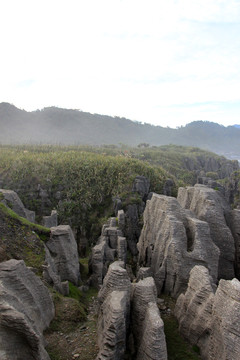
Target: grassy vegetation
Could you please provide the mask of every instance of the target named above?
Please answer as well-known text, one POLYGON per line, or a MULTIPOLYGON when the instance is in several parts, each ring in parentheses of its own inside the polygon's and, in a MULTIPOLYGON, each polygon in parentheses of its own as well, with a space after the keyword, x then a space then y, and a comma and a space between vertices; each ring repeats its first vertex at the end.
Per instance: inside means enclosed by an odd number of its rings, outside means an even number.
POLYGON ((19 216, 17 214, 0 202, 0 225, 1 229, 0 238, 0 244, 2 251, 0 258, 0 261, 8 260, 12 258, 19 259, 23 259, 27 265, 36 269, 38 275, 41 275, 42 271, 42 266, 45 259, 45 253, 42 239, 46 240, 50 234, 50 230, 41 226, 34 224, 19 216))
POLYGON ((173 316, 175 304, 175 300, 168 296, 162 294, 160 298, 164 298, 166 306, 171 309, 171 313, 161 313, 161 316, 164 322, 164 330, 166 338, 168 356, 168 360, 200 360, 200 355, 199 357, 200 352, 198 346, 192 346, 188 343, 186 341, 180 334, 178 330, 178 323, 175 317, 173 316))
POLYGON ((74 228, 82 227, 79 232, 87 233, 88 237, 94 236, 102 224, 99 218, 112 216, 112 197, 131 190, 133 181, 137 175, 143 175, 149 178, 152 191, 161 193, 166 179, 169 175, 160 166, 153 166, 136 159, 121 155, 111 156, 104 153, 96 153, 84 151, 80 148, 79 149, 51 147, 1 147, 0 158, 0 175, 5 187, 16 190, 26 207, 40 214, 49 211, 49 207, 58 209, 59 221, 63 223, 71 223, 74 228), (43 202, 38 185, 48 193, 48 203, 45 209, 43 206, 43 202), (96 230, 96 222, 97 218, 99 223, 96 230))
MULTIPOLYGON (((124 145, 118 146, 110 145, 108 146, 27 146, 0 146, 0 178, 4 188, 16 190, 26 207, 35 211, 37 215, 49 215, 50 209, 57 208, 60 223, 67 223, 77 230, 77 237, 83 235, 94 242, 98 237, 102 225, 106 218, 113 215, 112 197, 122 197, 124 206, 142 201, 137 194, 132 194, 132 184, 136 176, 141 175, 148 177, 150 181, 150 190, 162 194, 166 180, 171 177, 176 185, 173 189, 172 196, 176 195, 178 186, 195 184, 199 171, 204 170, 204 164, 215 160, 219 165, 219 170, 228 160, 215 154, 191 147, 175 146, 175 145, 132 148, 124 145)), ((216 179, 222 176, 220 171, 208 172, 216 179)))

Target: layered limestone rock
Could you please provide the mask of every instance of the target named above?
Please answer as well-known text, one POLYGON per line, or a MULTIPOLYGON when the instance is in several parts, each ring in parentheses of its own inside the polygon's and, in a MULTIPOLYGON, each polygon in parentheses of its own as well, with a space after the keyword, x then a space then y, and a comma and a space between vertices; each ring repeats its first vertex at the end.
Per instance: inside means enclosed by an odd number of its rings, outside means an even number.
POLYGON ((123 237, 123 233, 117 225, 116 218, 110 218, 107 223, 103 225, 101 236, 99 238, 97 244, 93 247, 91 257, 89 263, 89 271, 91 275, 89 282, 91 285, 96 287, 99 289, 107 272, 109 265, 117 259, 126 263, 127 255, 127 242, 125 237, 123 237))
POLYGON ((232 281, 222 280, 221 279, 214 298, 212 313, 211 330, 211 335, 209 338, 209 342, 207 348, 203 347, 202 349, 203 354, 206 359, 211 359, 226 360, 224 359, 238 360, 240 352, 240 282, 236 279, 230 280, 232 281))
POLYGON ((125 359, 126 353, 128 346, 127 339, 132 338, 133 340, 131 350, 137 360, 157 359, 167 360, 167 355, 164 328, 156 302, 157 293, 154 281, 152 277, 148 277, 135 284, 131 285, 127 272, 124 268, 124 263, 117 261, 110 265, 107 274, 104 279, 103 285, 98 295, 99 306, 98 329, 98 343, 100 349, 96 360, 120 360, 125 359))
POLYGON ((104 279, 102 288, 100 290, 98 294, 98 300, 100 304, 102 304, 109 294, 113 291, 125 291, 129 293, 130 295, 131 287, 131 283, 126 270, 124 267, 124 263, 119 261, 116 261, 110 265, 107 274, 104 279))
POLYGON ((32 222, 35 222, 35 212, 33 211, 31 211, 25 208, 21 200, 18 196, 17 193, 11 190, 0 189, 0 193, 2 193, 4 200, 1 201, 6 205, 6 206, 10 208, 16 213, 20 216, 23 217, 32 222))
POLYGON ((231 230, 235 243, 235 270, 236 276, 239 280, 240 278, 240 211, 239 209, 235 209, 233 210, 232 210, 230 215, 228 219, 228 224, 231 230))
POLYGON ((47 227, 49 228, 58 226, 58 215, 56 210, 52 210, 50 216, 43 216, 43 226, 47 227))
POLYGON ((230 230, 227 225, 227 221, 230 215, 231 209, 222 195, 216 191, 203 185, 198 184, 193 187, 179 188, 177 199, 183 208, 192 210, 199 220, 207 221, 209 225, 211 237, 214 242, 220 250, 218 278, 231 279, 235 276, 234 270, 235 252, 235 246, 233 237, 230 230))
POLYGON ((199 339, 203 336, 201 343, 204 339, 204 334, 211 332, 211 318, 214 294, 216 289, 212 279, 209 275, 209 272, 207 268, 203 266, 195 266, 191 271, 187 290, 185 294, 182 294, 178 297, 175 308, 175 316, 177 317, 179 324, 179 329, 182 334, 190 343, 199 345, 199 339))
POLYGON ((45 348, 44 339, 42 333, 49 325, 54 316, 54 305, 47 289, 36 275, 24 265, 24 261, 18 261, 13 259, 0 264, 0 354, 0 358, 4 360, 17 359, 40 360, 50 360, 45 348))
POLYGON ((150 267, 157 287, 158 294, 164 292, 176 297, 182 292, 186 290, 191 269, 196 265, 205 265, 209 270, 212 277, 216 281, 218 270, 219 251, 217 247, 211 239, 209 226, 206 222, 198 220, 190 211, 183 209, 175 198, 169 197, 162 195, 153 194, 151 200, 147 201, 147 205, 144 214, 144 224, 138 244, 140 266, 150 267))
POLYGON ((126 339, 127 329, 129 325, 130 297, 129 291, 111 291, 107 296, 100 308, 98 322, 98 343, 100 350, 96 359, 97 360, 122 360, 125 358, 126 344, 126 339))
POLYGON ((69 225, 59 225, 59 226, 51 228, 51 233, 50 240, 46 242, 46 245, 54 262, 55 266, 56 272, 60 277, 61 281, 71 281, 73 284, 78 285, 80 280, 79 262, 78 257, 77 244, 74 238, 73 233, 69 225))
POLYGON ((167 360, 167 352, 165 336, 164 331, 164 324, 160 316, 159 310, 155 302, 153 303, 149 303, 147 307, 146 312, 145 318, 143 324, 143 330, 142 339, 138 351, 136 359, 139 360, 167 360))
POLYGON ((240 283, 237 279, 229 280, 220 280, 219 285, 216 291, 207 269, 201 266, 197 266, 191 272, 188 289, 185 294, 180 295, 177 301, 175 309, 175 314, 178 319, 180 332, 193 344, 198 345, 201 351, 201 355, 204 360, 224 360, 228 359, 235 360, 239 360, 240 348, 240 283))
POLYGON ((131 325, 135 343, 137 348, 138 348, 141 342, 144 330, 143 324, 145 319, 147 308, 149 303, 156 303, 157 297, 157 292, 156 287, 154 281, 152 277, 148 277, 142 280, 137 283, 133 284, 132 306, 131 319, 131 325))

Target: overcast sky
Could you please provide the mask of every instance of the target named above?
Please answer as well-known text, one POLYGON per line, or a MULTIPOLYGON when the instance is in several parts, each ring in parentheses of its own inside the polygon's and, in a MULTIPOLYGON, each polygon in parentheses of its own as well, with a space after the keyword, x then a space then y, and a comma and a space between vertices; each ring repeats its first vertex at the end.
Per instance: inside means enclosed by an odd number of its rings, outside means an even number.
POLYGON ((78 109, 95 113, 120 116, 157 125, 175 127, 196 120, 208 120, 227 125, 240 123, 240 0, 0 0, 0 101, 8 102, 28 111, 50 106, 78 109))

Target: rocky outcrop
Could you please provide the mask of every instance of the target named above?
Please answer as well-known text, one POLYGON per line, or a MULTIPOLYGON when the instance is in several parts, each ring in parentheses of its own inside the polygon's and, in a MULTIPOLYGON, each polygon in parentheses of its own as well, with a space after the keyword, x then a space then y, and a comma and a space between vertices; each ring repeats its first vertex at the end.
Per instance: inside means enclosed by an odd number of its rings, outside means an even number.
POLYGON ((192 210, 197 218, 208 223, 209 225, 211 237, 214 242, 220 250, 218 278, 231 279, 235 276, 234 272, 235 250, 234 240, 230 230, 228 227, 226 222, 230 215, 231 211, 230 207, 224 198, 219 192, 205 186, 197 184, 193 187, 179 188, 177 199, 183 208, 192 210))
POLYGON ((184 337, 188 339, 190 343, 198 345, 201 351, 201 355, 204 360, 211 360, 215 359, 222 360, 230 359, 233 360, 238 360, 240 351, 240 284, 237 279, 229 280, 220 280, 217 290, 206 268, 201 266, 197 266, 191 271, 188 289, 184 295, 182 293, 178 298, 175 309, 175 314, 179 322, 179 328, 184 337))
POLYGON ((102 305, 100 309, 98 321, 98 345, 100 349, 96 360, 122 360, 125 358, 126 344, 127 340, 126 335, 129 324, 130 297, 130 293, 127 291, 112 291, 106 298, 102 305))
POLYGON ((235 209, 233 210, 232 210, 229 217, 228 218, 228 226, 230 227, 235 243, 235 270, 236 276, 239 280, 240 278, 240 211, 239 209, 235 209))
POLYGON ((136 283, 131 285, 127 272, 124 268, 124 263, 117 261, 110 265, 102 287, 98 295, 99 306, 98 329, 98 342, 100 350, 96 360, 110 360, 114 359, 119 360, 125 359, 126 349, 130 349, 130 341, 126 339, 132 339, 131 352, 137 360, 143 360, 151 359, 160 360, 166 360, 167 356, 166 345, 163 324, 156 303, 156 288, 153 278, 149 277, 136 283))
POLYGON ((17 193, 11 190, 0 189, 0 193, 2 194, 4 198, 2 201, 5 205, 11 209, 20 216, 23 217, 32 222, 35 222, 35 212, 33 211, 31 211, 25 208, 21 200, 18 196, 17 193))
POLYGON ((148 202, 144 214, 144 224, 138 244, 139 254, 139 265, 142 266, 150 267, 157 287, 158 294, 164 292, 171 295, 176 298, 182 292, 186 290, 191 269, 196 265, 204 265, 209 268, 210 274, 216 282, 218 270, 218 265, 219 251, 217 247, 211 239, 209 226, 206 222, 198 220, 191 212, 183 209, 175 198, 169 197, 162 195, 153 194, 152 199, 148 202))
POLYGON ((49 216, 43 216, 43 226, 47 227, 49 228, 58 226, 58 215, 56 210, 52 210, 51 215, 49 216))
POLYGON ((145 318, 143 324, 143 331, 141 343, 137 355, 137 360, 167 360, 167 353, 165 337, 164 330, 164 324, 160 316, 158 307, 155 302, 153 303, 149 303, 147 307, 146 312, 145 318))
POLYGON ((96 360, 110 359, 120 360, 124 359, 126 349, 127 333, 129 325, 130 300, 131 284, 126 269, 124 269, 124 263, 117 261, 110 265, 102 287, 98 295, 99 306, 98 329, 98 341, 100 349, 96 360))
POLYGON ((150 182, 149 179, 143 176, 137 176, 135 179, 132 190, 134 192, 138 192, 144 202, 144 200, 146 201, 148 193, 149 193, 150 186, 150 182))
POLYGON ((130 295, 131 285, 130 280, 127 273, 126 269, 124 267, 124 263, 119 261, 116 261, 110 265, 107 274, 104 279, 103 285, 98 294, 98 300, 100 304, 102 304, 109 294, 113 291, 125 291, 129 293, 130 295))
POLYGON ((54 316, 54 308, 52 300, 47 289, 36 275, 32 271, 27 268, 22 260, 18 261, 13 259, 0 264, 0 316, 1 320, 0 325, 0 358, 4 360, 17 359, 40 360, 50 360, 45 348, 44 339, 42 333, 49 325, 54 316))
POLYGON ((152 277, 149 277, 144 279, 133 285, 132 306, 131 318, 132 330, 136 346, 139 347, 142 340, 144 329, 143 323, 145 319, 147 308, 149 303, 156 303, 157 297, 157 290, 154 281, 152 277))
POLYGON ((78 285, 80 280, 79 262, 78 257, 77 245, 72 232, 70 226, 66 225, 59 225, 59 226, 51 228, 50 240, 46 241, 46 245, 52 258, 54 262, 55 268, 56 273, 60 276, 61 282, 67 280, 72 282, 73 284, 78 285))
POLYGON ((103 225, 102 233, 98 240, 97 244, 93 247, 91 257, 89 263, 89 271, 91 275, 89 282, 92 286, 99 288, 102 284, 104 278, 107 272, 109 265, 117 259, 126 263, 127 255, 127 242, 125 237, 123 237, 123 233, 117 225, 116 218, 110 218, 107 223, 103 225))

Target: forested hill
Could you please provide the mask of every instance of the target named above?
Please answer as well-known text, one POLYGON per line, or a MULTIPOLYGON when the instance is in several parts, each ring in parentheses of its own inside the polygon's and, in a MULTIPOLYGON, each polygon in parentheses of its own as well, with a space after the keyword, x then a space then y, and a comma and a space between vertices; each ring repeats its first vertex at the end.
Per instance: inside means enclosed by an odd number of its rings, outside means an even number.
MULTIPOLYGON (((25 143, 38 144, 55 144, 70 145, 85 144, 92 145, 113 144, 118 145, 120 142, 127 145, 136 146, 141 143, 153 146, 172 144, 190 146, 195 146, 229 156, 234 155, 240 159, 240 128, 236 126, 231 126, 225 127, 218 124, 204 121, 196 121, 177 129, 173 129, 166 127, 154 126, 149 124, 132 121, 125 118, 113 117, 102 115, 88 113, 77 110, 70 110, 52 107, 30 112, 18 109, 14 106, 7 103, 0 103, 0 143, 5 144, 21 144, 25 143)), ((152 119, 146 119, 147 122, 152 119)))

